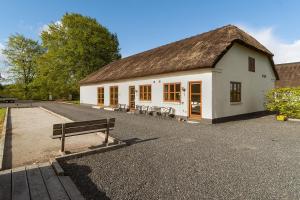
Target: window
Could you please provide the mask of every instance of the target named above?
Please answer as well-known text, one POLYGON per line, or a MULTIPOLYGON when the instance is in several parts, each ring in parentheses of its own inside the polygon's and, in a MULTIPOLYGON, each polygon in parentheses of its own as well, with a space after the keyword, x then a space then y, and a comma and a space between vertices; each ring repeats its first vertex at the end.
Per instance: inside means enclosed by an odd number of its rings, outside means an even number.
POLYGON ((151 101, 151 85, 141 85, 139 89, 140 89, 140 100, 143 101, 151 101))
POLYGON ((251 72, 255 72, 255 59, 251 57, 248 57, 248 70, 251 72))
POLYGON ((114 106, 113 107, 118 105, 118 86, 111 86, 110 89, 110 106, 114 106))
POLYGON ((230 102, 241 102, 241 83, 239 82, 230 82, 230 102))
POLYGON ((98 105, 103 105, 104 103, 104 87, 99 87, 98 90, 98 105))
POLYGON ((164 96, 164 101, 176 102, 180 102, 181 98, 181 84, 179 83, 168 83, 164 84, 163 94, 164 96))

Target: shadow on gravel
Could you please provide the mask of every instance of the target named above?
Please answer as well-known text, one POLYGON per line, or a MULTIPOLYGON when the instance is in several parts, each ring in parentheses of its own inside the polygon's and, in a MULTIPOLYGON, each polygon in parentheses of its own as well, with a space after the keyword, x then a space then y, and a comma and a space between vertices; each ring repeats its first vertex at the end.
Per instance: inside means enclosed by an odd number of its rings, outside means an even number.
POLYGON ((156 138, 142 139, 144 140, 137 138, 133 138, 125 140, 122 141, 124 142, 128 145, 131 145, 144 142, 155 140, 159 139, 159 137, 154 137, 156 138))
POLYGON ((89 175, 91 172, 91 170, 89 166, 82 165, 78 165, 74 163, 68 163, 64 161, 59 161, 62 166, 64 170, 66 175, 71 177, 71 178, 74 182, 81 193, 84 197, 85 199, 89 200, 93 200, 97 199, 102 200, 110 200, 110 198, 106 196, 106 193, 99 188, 97 186, 90 178, 89 175))
POLYGON ((8 112, 7 125, 7 131, 5 139, 4 149, 3 164, 3 169, 8 169, 12 168, 12 122, 11 118, 10 111, 8 112))

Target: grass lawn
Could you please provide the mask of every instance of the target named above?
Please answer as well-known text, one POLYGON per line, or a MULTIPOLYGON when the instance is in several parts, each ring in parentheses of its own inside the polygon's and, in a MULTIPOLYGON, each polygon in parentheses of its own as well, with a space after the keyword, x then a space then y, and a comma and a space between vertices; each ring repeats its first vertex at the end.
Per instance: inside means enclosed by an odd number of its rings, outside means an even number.
MULTIPOLYGON (((3 126, 3 122, 5 117, 6 112, 6 108, 0 108, 0 132, 1 130, 0 135, 2 131, 3 126)), ((0 136, 1 138, 1 135, 0 136)))
POLYGON ((70 101, 64 101, 66 102, 74 104, 80 104, 80 101, 78 100, 72 100, 70 101))

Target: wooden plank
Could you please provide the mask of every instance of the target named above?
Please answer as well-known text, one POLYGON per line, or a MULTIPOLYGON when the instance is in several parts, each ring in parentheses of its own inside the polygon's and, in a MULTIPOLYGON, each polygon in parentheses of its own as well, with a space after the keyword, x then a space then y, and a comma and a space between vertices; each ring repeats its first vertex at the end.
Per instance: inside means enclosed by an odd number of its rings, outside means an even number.
POLYGON ((58 176, 63 176, 64 175, 64 171, 62 167, 60 165, 56 159, 54 159, 51 163, 53 168, 55 172, 58 176))
POLYGON ((11 169, 8 170, 0 171, 0 199, 7 200, 11 200, 11 169))
POLYGON ((41 174, 40 170, 37 165, 30 165, 32 166, 27 166, 26 169, 28 182, 31 198, 31 200, 50 200, 50 198, 46 187, 44 183, 43 178, 41 174))
POLYGON ((53 129, 61 129, 62 128, 62 124, 54 124, 53 127, 53 129))
POLYGON ((93 130, 106 129, 107 125, 106 123, 104 124, 99 124, 95 125, 83 126, 78 127, 66 128, 65 131, 66 134, 70 133, 81 132, 93 130))
POLYGON ((59 176, 59 179, 68 195, 71 200, 84 200, 84 198, 81 194, 79 190, 78 190, 76 186, 69 176, 59 176))
MULTIPOLYGON (((98 129, 100 130, 85 131, 84 132, 70 133, 66 134, 65 137, 70 137, 80 135, 90 134, 100 132, 104 132, 107 130, 105 129, 98 129)), ((61 138, 61 135, 55 135, 50 138, 54 139, 61 138)), ((114 128, 110 128, 109 130, 114 130, 114 128)))
POLYGON ((72 122, 64 124, 66 125, 66 128, 81 126, 85 126, 89 125, 100 124, 106 123, 106 119, 102 119, 98 120, 94 120, 86 121, 72 122))
POLYGON ((49 194, 51 199, 68 200, 69 200, 69 198, 58 178, 55 173, 53 169, 50 165, 50 163, 46 163, 48 164, 43 164, 39 165, 40 170, 47 188, 49 194))
MULTIPOLYGON (((98 131, 101 132, 107 127, 107 119, 103 119, 99 120, 85 121, 80 122, 76 122, 66 123, 65 126, 65 136, 68 137, 78 135, 87 134, 92 132, 89 131, 98 132, 98 131), (72 134, 74 133, 80 133, 78 134, 72 134)), ((62 132, 62 124, 54 124, 53 127, 53 136, 52 138, 60 138, 61 136, 62 132), (60 136, 60 137, 54 137, 55 136, 60 136)), ((114 128, 115 124, 115 118, 111 118, 110 120, 109 118, 109 126, 110 128, 114 128)))
POLYGON ((13 169, 12 170, 12 200, 30 200, 30 196, 28 184, 26 174, 25 167, 21 167, 13 169))

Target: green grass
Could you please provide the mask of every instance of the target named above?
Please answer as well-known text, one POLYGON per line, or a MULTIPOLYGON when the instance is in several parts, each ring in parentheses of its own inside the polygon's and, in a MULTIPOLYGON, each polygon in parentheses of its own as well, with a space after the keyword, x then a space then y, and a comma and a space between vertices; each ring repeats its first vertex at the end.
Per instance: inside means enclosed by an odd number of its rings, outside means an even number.
POLYGON ((74 104, 80 104, 80 101, 78 100, 72 100, 70 101, 66 101, 66 102, 74 104))
POLYGON ((0 132, 1 130, 0 135, 2 132, 3 124, 6 112, 6 108, 0 108, 0 132))
POLYGON ((2 123, 4 120, 6 112, 6 108, 0 108, 0 122, 2 123))

